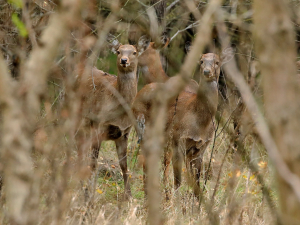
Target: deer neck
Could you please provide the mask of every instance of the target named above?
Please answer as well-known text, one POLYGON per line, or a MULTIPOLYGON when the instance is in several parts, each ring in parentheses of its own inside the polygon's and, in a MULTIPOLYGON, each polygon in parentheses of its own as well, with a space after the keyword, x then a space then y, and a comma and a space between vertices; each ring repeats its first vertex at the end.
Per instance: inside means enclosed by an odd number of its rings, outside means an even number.
POLYGON ((137 81, 136 68, 134 71, 126 72, 122 71, 118 71, 117 82, 117 90, 122 96, 129 105, 131 105, 137 93, 137 81))
POLYGON ((145 63, 142 63, 142 65, 140 65, 141 71, 145 80, 146 83, 161 82, 165 82, 169 78, 164 71, 162 65, 159 54, 159 51, 158 51, 154 49, 150 49, 143 53, 143 54, 147 55, 145 58, 145 63))
POLYGON ((199 106, 204 104, 209 108, 211 113, 214 115, 215 115, 217 109, 218 103, 218 89, 217 82, 215 81, 206 81, 202 80, 199 85, 199 89, 197 93, 197 98, 198 104, 199 106))

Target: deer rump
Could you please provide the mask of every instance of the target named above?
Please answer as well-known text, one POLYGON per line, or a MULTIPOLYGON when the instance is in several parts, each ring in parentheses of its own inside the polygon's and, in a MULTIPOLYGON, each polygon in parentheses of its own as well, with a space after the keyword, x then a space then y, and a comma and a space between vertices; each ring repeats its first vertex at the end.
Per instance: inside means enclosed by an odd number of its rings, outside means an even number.
MULTIPOLYGON (((179 94, 178 99, 172 99, 168 106, 168 113, 166 125, 166 143, 170 142, 175 151, 180 142, 185 144, 182 148, 187 151, 182 153, 184 157, 193 147, 194 154, 202 154, 212 137, 214 130, 212 120, 214 116, 215 109, 211 109, 211 114, 209 109, 211 106, 204 101, 199 100, 196 93, 184 91, 179 94), (171 132, 172 140, 168 140, 171 132)), ((150 121, 151 108, 154 97, 155 91, 158 86, 164 84, 152 83, 145 86, 137 95, 132 108, 134 114, 138 120, 138 124, 144 124, 147 130, 147 125, 150 121), (144 121, 139 121, 142 117, 144 121)))

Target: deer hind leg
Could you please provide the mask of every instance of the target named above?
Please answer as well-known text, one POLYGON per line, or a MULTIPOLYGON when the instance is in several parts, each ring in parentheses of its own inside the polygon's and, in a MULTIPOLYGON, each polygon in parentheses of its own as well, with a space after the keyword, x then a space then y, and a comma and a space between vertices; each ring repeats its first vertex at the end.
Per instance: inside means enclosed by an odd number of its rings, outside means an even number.
MULTIPOLYGON (((144 160, 145 158, 143 165, 143 177, 144 193, 144 198, 146 199, 148 194, 147 187, 148 187, 147 184, 147 180, 148 168, 146 164, 146 159, 145 154, 144 156, 144 160)), ((144 155, 145 153, 143 152, 144 155)))
POLYGON ((97 162, 102 141, 102 136, 98 134, 97 130, 95 128, 95 133, 93 138, 92 141, 92 146, 91 161, 91 165, 90 167, 92 171, 95 171, 97 167, 97 162))
POLYGON ((176 190, 180 187, 182 178, 181 179, 182 165, 182 155, 179 151, 179 148, 175 146, 172 159, 173 168, 174 178, 174 189, 176 190))
POLYGON ((186 165, 189 175, 189 182, 193 189, 194 194, 199 200, 200 198, 201 191, 200 186, 200 178, 202 162, 202 158, 203 154, 199 154, 201 150, 195 147, 192 147, 187 151, 186 156, 186 165))
POLYGON ((117 151, 119 162, 123 175, 124 183, 124 187, 125 193, 124 198, 127 199, 130 197, 131 197, 131 191, 128 177, 127 164, 127 135, 123 135, 125 136, 122 136, 116 140, 115 140, 117 151))
POLYGON ((144 114, 140 114, 137 118, 137 124, 138 128, 137 132, 138 138, 138 144, 141 143, 141 142, 143 138, 145 127, 145 119, 144 114))
POLYGON ((163 161, 164 167, 164 175, 163 180, 165 189, 166 199, 167 200, 171 199, 170 198, 169 194, 170 195, 168 187, 169 179, 168 180, 169 176, 169 171, 172 155, 173 154, 171 150, 170 152, 170 149, 166 148, 164 150, 164 163, 163 161))
POLYGON ((92 149, 92 154, 91 159, 92 157, 91 166, 92 171, 95 171, 97 167, 97 162, 99 154, 100 147, 101 145, 101 141, 98 145, 98 142, 97 144, 93 144, 92 149))

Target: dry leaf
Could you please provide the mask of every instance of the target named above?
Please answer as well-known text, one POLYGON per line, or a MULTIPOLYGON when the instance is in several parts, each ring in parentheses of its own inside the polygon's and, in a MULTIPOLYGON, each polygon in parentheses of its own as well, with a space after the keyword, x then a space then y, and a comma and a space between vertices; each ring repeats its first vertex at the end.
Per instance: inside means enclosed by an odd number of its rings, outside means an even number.
POLYGON ((100 189, 95 190, 100 194, 102 194, 104 192, 100 189))
POLYGON ((262 161, 261 160, 258 164, 259 167, 263 169, 267 167, 267 162, 262 161))

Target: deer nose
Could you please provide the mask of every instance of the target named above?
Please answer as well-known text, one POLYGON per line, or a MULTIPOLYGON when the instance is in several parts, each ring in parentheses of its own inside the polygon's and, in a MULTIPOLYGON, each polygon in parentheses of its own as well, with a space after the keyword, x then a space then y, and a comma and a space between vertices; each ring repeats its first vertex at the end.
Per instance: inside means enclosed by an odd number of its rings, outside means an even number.
POLYGON ((122 58, 121 59, 121 64, 126 64, 127 63, 127 59, 125 58, 126 59, 122 58))
POLYGON ((205 69, 203 72, 204 72, 204 75, 209 75, 210 74, 210 70, 205 69))

